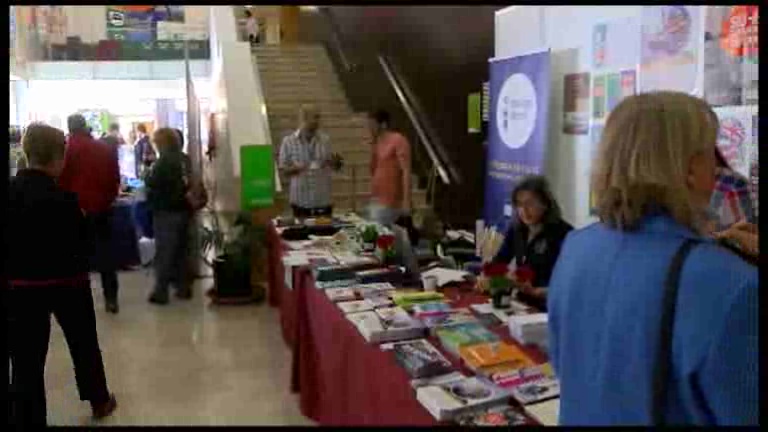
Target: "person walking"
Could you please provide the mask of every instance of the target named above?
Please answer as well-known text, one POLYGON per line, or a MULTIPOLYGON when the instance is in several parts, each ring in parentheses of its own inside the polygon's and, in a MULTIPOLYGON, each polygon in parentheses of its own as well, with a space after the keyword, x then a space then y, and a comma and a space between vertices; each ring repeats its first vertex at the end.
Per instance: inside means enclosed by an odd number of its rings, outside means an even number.
POLYGON ((548 297, 550 359, 560 381, 560 426, 631 425, 697 425, 702 426, 759 425, 758 314, 758 269, 711 239, 706 224, 716 173, 715 147, 719 120, 706 101, 678 92, 652 92, 626 98, 610 113, 599 146, 591 179, 599 222, 568 234, 550 281, 548 297))
POLYGON ((76 195, 62 190, 56 183, 56 178, 63 172, 66 136, 60 130, 41 124, 32 124, 27 129, 22 141, 23 149, 29 161, 29 168, 21 170, 9 183, 8 218, 6 226, 6 267, 8 278, 7 304, 9 353, 12 367, 11 380, 10 424, 18 430, 30 430, 47 425, 47 411, 44 373, 50 335, 50 315, 54 316, 62 329, 74 364, 76 382, 81 400, 90 402, 94 418, 104 418, 116 409, 116 400, 108 388, 97 333, 93 301, 88 274, 86 231, 87 225, 76 195))
POLYGON ((136 128, 138 138, 134 146, 134 152, 136 167, 136 172, 137 178, 143 178, 157 158, 150 141, 145 124, 139 124, 136 128))
POLYGON ((93 139, 88 132, 84 117, 78 113, 68 117, 69 136, 64 167, 58 182, 63 190, 76 193, 81 207, 86 215, 92 267, 100 273, 106 309, 109 313, 117 314, 119 310, 117 265, 112 238, 113 204, 118 196, 121 185, 117 152, 112 150, 107 144, 93 139))
POLYGON ((320 123, 320 113, 313 105, 302 105, 299 112, 299 129, 283 138, 279 153, 279 168, 290 180, 289 200, 295 217, 302 218, 320 216, 330 216, 333 210, 331 193, 332 179, 331 175, 334 168, 333 157, 329 151, 330 144, 328 135, 319 131, 320 123))
POLYGON ((368 127, 371 134, 373 144, 371 166, 371 190, 372 200, 370 210, 371 219, 384 225, 391 225, 400 218, 411 214, 411 148, 407 139, 401 134, 391 129, 391 121, 390 114, 382 109, 368 114, 368 127))
POLYGON ((191 298, 191 290, 188 279, 187 264, 188 230, 191 214, 186 197, 187 187, 185 180, 185 158, 176 131, 170 128, 160 128, 153 134, 153 142, 161 156, 152 167, 146 179, 147 193, 147 201, 153 214, 154 232, 156 248, 155 257, 155 285, 148 302, 163 305, 169 302, 169 286, 173 283, 178 298, 187 299, 191 298))

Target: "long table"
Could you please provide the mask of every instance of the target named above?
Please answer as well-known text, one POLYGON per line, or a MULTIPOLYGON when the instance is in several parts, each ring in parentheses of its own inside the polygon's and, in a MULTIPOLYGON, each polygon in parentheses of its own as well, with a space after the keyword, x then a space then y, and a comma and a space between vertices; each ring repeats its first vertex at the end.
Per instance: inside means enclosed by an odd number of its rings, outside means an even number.
MULTIPOLYGON (((294 271, 293 290, 288 290, 283 281, 281 256, 285 248, 273 226, 267 240, 270 248, 269 303, 281 309, 281 324, 285 341, 292 351, 292 367, 291 390, 299 394, 301 412, 321 425, 338 426, 352 425, 367 426, 390 426, 401 425, 428 426, 439 424, 417 400, 408 375, 397 363, 393 353, 381 350, 378 344, 368 344, 355 327, 326 295, 324 291, 316 289, 311 271, 307 268, 299 268, 294 271)), ((444 289, 447 298, 458 308, 487 301, 487 297, 465 287, 444 289)), ((520 346, 537 364, 546 361, 546 356, 534 347, 520 346)), ((472 375, 457 359, 446 353, 435 338, 428 339, 447 356, 456 368, 466 374, 472 375)), ((521 346, 511 339, 506 326, 501 325, 491 329, 507 342, 521 346)))

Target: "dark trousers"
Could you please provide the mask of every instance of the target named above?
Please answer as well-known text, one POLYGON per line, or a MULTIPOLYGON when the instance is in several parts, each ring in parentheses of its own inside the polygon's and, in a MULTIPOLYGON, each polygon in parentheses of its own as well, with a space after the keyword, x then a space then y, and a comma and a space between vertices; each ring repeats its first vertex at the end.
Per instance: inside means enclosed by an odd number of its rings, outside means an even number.
POLYGON ((310 208, 306 208, 295 205, 291 205, 293 211, 294 217, 299 218, 303 218, 323 216, 331 216, 333 207, 331 206, 326 207, 310 208))
POLYGON ((169 285, 173 283, 178 292, 188 292, 189 288, 187 257, 188 253, 188 229, 191 215, 185 211, 174 212, 164 211, 154 211, 153 218, 156 250, 155 255, 155 294, 167 298, 169 285))
POLYGON ((99 272, 100 274, 105 300, 116 302, 118 297, 118 285, 117 266, 113 241, 113 211, 109 210, 105 212, 89 214, 86 216, 88 229, 88 237, 90 252, 91 269, 99 272))
POLYGON ((51 328, 50 315, 54 315, 63 331, 74 366, 76 380, 80 399, 100 403, 108 401, 109 395, 97 333, 93 300, 89 283, 85 282, 78 286, 26 287, 9 289, 6 297, 8 301, 9 345, 12 371, 11 386, 11 400, 12 424, 21 429, 26 429, 31 426, 44 426, 47 422, 46 396, 44 374, 51 328))

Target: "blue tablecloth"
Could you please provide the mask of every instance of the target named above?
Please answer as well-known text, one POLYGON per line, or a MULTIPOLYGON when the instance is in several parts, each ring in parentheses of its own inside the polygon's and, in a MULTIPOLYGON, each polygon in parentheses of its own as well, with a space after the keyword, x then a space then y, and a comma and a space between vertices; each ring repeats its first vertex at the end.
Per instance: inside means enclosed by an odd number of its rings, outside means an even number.
POLYGON ((138 238, 136 226, 133 215, 133 209, 134 203, 132 199, 128 198, 122 198, 117 200, 113 206, 113 233, 112 244, 114 255, 118 268, 122 269, 139 265, 140 261, 138 246, 138 238))

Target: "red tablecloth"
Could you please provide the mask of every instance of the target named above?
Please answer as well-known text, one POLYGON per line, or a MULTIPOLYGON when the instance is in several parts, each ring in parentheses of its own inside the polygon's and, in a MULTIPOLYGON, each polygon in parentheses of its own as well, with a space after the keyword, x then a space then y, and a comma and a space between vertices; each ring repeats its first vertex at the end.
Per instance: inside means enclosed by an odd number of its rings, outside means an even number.
MULTIPOLYGON (((284 267, 282 261, 282 257, 286 249, 282 239, 271 222, 267 230, 268 264, 268 299, 271 306, 280 308, 280 313, 281 327, 284 340, 289 347, 293 347, 296 330, 295 326, 297 309, 295 303, 295 291, 289 289, 285 286, 284 277, 284 267)), ((294 278, 298 270, 294 268, 294 278)))
MULTIPOLYGON (((316 289, 312 275, 307 267, 294 270, 294 290, 287 290, 283 281, 282 263, 274 252, 283 253, 280 239, 275 230, 271 229, 272 242, 270 256, 270 303, 281 308, 281 322, 285 339, 293 351, 291 389, 300 394, 300 406, 303 414, 322 425, 394 426, 399 425, 427 426, 439 424, 417 401, 408 374, 397 363, 392 352, 381 351, 379 345, 367 343, 355 327, 326 295, 324 291, 316 289)), ((457 308, 487 301, 487 297, 465 290, 450 288, 444 292, 457 308)), ((520 347, 537 362, 546 362, 546 356, 536 348, 520 347)), ((509 336, 506 326, 502 325, 492 329, 506 341, 517 345, 509 336)), ((472 375, 455 358, 443 351, 447 358, 465 374, 472 375)), ((442 350, 436 339, 429 339, 437 348, 442 350)))

